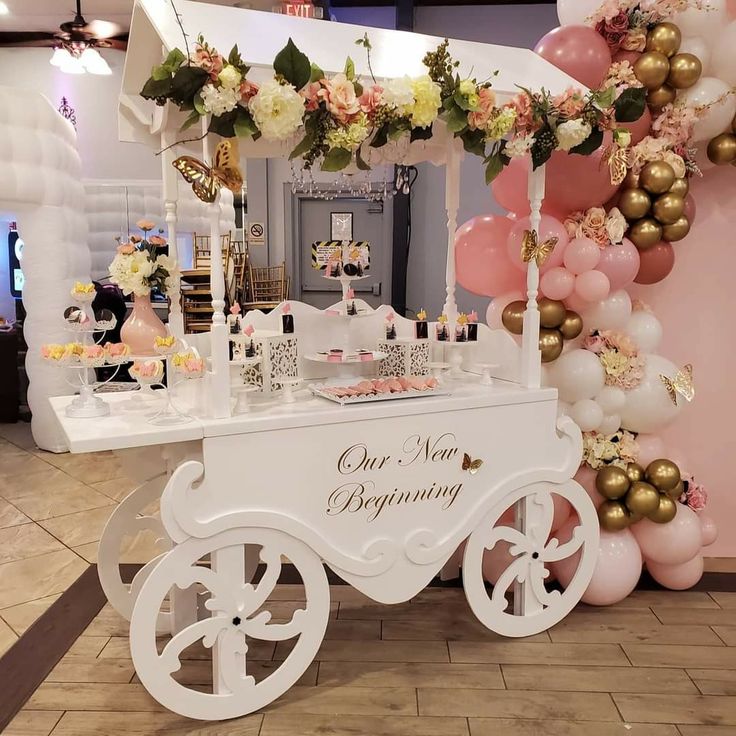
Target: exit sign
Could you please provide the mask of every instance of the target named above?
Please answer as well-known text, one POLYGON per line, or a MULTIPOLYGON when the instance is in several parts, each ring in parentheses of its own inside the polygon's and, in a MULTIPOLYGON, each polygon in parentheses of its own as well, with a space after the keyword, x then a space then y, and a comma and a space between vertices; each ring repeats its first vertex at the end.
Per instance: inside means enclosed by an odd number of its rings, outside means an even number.
POLYGON ((273 8, 274 12, 278 12, 288 15, 307 18, 323 18, 323 9, 320 7, 315 7, 310 0, 286 0, 273 8))

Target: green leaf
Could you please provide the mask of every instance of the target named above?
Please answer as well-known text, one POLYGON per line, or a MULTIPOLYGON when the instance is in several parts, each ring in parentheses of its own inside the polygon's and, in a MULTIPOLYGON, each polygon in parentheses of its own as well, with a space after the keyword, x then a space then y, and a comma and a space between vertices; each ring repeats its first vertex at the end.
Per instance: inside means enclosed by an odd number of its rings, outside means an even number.
POLYGON ((190 113, 181 126, 179 130, 184 131, 188 129, 198 122, 201 118, 200 114, 195 110, 190 113))
POLYGON ((358 169, 364 171, 369 171, 370 167, 368 163, 362 157, 360 149, 358 149, 355 154, 356 160, 356 164, 358 169))
POLYGON ((301 156, 308 152, 311 149, 315 142, 315 136, 307 134, 304 137, 291 152, 289 156, 289 160, 292 160, 301 156))
POLYGON ((311 72, 309 81, 312 83, 317 82, 325 78, 325 74, 323 70, 316 64, 312 61, 310 68, 311 72))
POLYGON ((468 129, 460 136, 463 142, 464 149, 469 153, 482 157, 485 157, 485 151, 486 145, 485 140, 485 136, 482 130, 472 130, 468 129))
POLYGON ((456 105, 455 105, 443 115, 449 131, 456 134, 460 133, 466 129, 468 125, 467 114, 463 109, 456 105))
POLYGON ((608 108, 613 104, 615 97, 615 87, 611 86, 603 90, 595 92, 591 96, 593 101, 599 109, 604 110, 608 108))
POLYGON ((184 102, 192 102, 195 95, 199 92, 209 79, 208 73, 204 70, 197 67, 189 66, 181 66, 174 75, 171 86, 171 98, 175 103, 180 104, 184 102))
POLYGON ((238 114, 237 110, 232 110, 220 116, 212 116, 210 122, 208 130, 211 132, 226 138, 230 138, 235 137, 235 123, 238 114))
POLYGON ((426 127, 417 127, 411 129, 410 140, 412 142, 418 140, 428 140, 432 138, 433 133, 431 125, 426 127))
POLYGON ((237 43, 232 48, 228 56, 228 63, 234 66, 238 67, 242 65, 242 60, 237 43))
POLYGON ((453 99, 456 105, 465 111, 471 111, 471 106, 466 97, 460 93, 459 89, 456 89, 453 96, 453 99))
POLYGON ((362 85, 357 80, 353 82, 354 89, 356 96, 360 97, 363 93, 364 90, 362 85))
POLYGON ((393 141, 396 140, 411 129, 411 124, 408 118, 403 117, 391 121, 389 124, 388 134, 388 138, 393 141))
POLYGON ((172 79, 170 76, 162 80, 156 80, 152 77, 148 79, 140 93, 141 96, 146 99, 168 98, 172 90, 172 79))
POLYGON ((249 111, 241 106, 236 107, 237 115, 234 124, 234 132, 237 137, 252 137, 258 130, 256 125, 249 111))
POLYGON ((354 62, 349 55, 346 60, 344 71, 345 75, 349 81, 353 81, 355 78, 355 66, 354 62))
POLYGON ((174 48, 169 53, 161 66, 170 73, 173 73, 179 69, 186 58, 185 54, 179 48, 174 48))
POLYGON ((289 38, 287 45, 278 53, 274 61, 274 69, 276 73, 281 75, 298 90, 302 89, 309 81, 312 73, 310 61, 306 55, 299 50, 293 42, 291 38, 289 38))
POLYGON ((370 146, 374 148, 378 148, 382 147, 388 143, 389 123, 384 123, 377 131, 373 137, 371 141, 370 146))
POLYGON ((332 172, 340 171, 347 167, 352 162, 352 154, 349 150, 342 148, 332 148, 325 156, 321 166, 321 171, 332 172))
POLYGON ((485 181, 488 186, 502 171, 505 165, 501 153, 496 153, 488 158, 485 171, 485 181))
POLYGON ((201 116, 205 116, 206 112, 201 94, 201 92, 197 92, 194 96, 192 101, 193 109, 201 116))
POLYGON ((595 128, 585 141, 571 149, 569 153, 588 156, 599 148, 602 144, 604 135, 602 129, 595 128))
POLYGON ((615 116, 617 122, 633 122, 639 119, 643 115, 646 105, 646 88, 631 88, 624 90, 614 103, 615 116))
POLYGON ((151 78, 157 81, 160 81, 166 79, 170 79, 173 73, 167 69, 164 65, 159 65, 153 67, 151 74, 151 78))

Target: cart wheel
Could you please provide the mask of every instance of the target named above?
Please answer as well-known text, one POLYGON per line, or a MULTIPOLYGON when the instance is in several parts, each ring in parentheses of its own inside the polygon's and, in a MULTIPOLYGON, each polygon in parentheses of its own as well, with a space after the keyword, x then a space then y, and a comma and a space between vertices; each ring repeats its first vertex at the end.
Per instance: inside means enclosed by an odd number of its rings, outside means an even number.
POLYGON ((132 614, 130 636, 132 659, 141 682, 156 700, 170 710, 186 717, 208 720, 218 720, 239 717, 260 709, 280 696, 298 680, 312 661, 323 639, 329 615, 329 587, 321 561, 306 544, 278 530, 258 528, 235 528, 205 539, 189 539, 166 554, 142 585, 132 614), (168 640, 156 638, 156 620, 173 586, 184 590, 197 583, 210 597, 204 603, 206 617, 185 627, 168 640), (268 600, 279 578, 282 556, 290 561, 301 576, 306 602, 297 604, 297 610, 277 610, 291 607, 288 602, 268 600), (265 571, 259 581, 252 584, 243 582, 245 545, 258 545, 265 571), (296 640, 292 649, 281 648, 286 640, 296 640), (283 622, 271 623, 272 611, 283 622), (212 665, 201 662, 212 656, 212 665), (212 561, 211 567, 206 563, 209 555, 212 561))
MULTIPOLYGON (((171 549, 171 542, 158 516, 145 514, 144 509, 160 498, 167 479, 166 474, 160 474, 144 483, 129 494, 113 511, 102 533, 98 551, 98 574, 104 593, 115 611, 126 619, 130 620, 138 588, 148 575, 158 559, 152 560, 139 571, 130 586, 122 581, 120 566, 121 551, 124 540, 145 531, 153 533, 157 540, 157 545, 162 552, 171 549)), ((162 631, 167 629, 168 615, 164 613, 160 618, 159 627, 162 631)))
POLYGON ((489 513, 468 539, 463 558, 463 583, 467 599, 476 617, 489 629, 505 636, 514 637, 530 636, 550 628, 564 618, 580 600, 590 582, 596 562, 599 542, 599 527, 595 507, 583 488, 573 480, 561 484, 536 484, 523 488, 508 496, 489 513), (491 592, 487 591, 483 574, 483 558, 486 550, 491 550, 500 542, 507 543, 511 561, 498 578, 491 592), (549 574, 545 565, 577 555, 579 566, 565 591, 547 589, 544 583, 549 574), (551 531, 554 511, 553 498, 556 494, 567 500, 578 517, 580 523, 566 536, 551 531), (526 507, 528 515, 525 531, 504 525, 503 519, 519 502, 526 507), (511 606, 506 597, 511 589, 514 594, 514 602, 511 606))

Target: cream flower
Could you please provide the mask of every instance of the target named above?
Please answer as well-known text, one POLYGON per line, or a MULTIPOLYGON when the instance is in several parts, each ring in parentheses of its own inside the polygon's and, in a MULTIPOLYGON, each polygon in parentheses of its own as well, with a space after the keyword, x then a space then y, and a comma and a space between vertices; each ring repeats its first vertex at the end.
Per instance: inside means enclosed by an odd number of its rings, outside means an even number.
POLYGON ((475 110, 479 107, 480 98, 477 85, 475 82, 469 79, 465 79, 459 83, 458 90, 462 96, 466 99, 468 105, 471 110, 475 110))
POLYGON ((506 143, 504 153, 508 156, 512 158, 522 157, 528 153, 534 142, 534 137, 532 133, 522 136, 518 136, 506 143))
POLYGON ((414 98, 414 104, 411 114, 411 122, 414 127, 427 127, 431 125, 437 117, 441 104, 441 91, 440 86, 436 83, 426 74, 411 81, 414 98))
POLYGON ((673 168, 676 178, 683 178, 686 174, 686 168, 685 163, 682 157, 672 151, 665 151, 662 156, 662 160, 669 164, 673 168))
POLYGON ((240 86, 242 80, 242 76, 239 70, 234 65, 228 65, 218 74, 218 80, 223 88, 228 89, 234 89, 240 86))
POLYGON ((361 113, 350 125, 334 129, 329 132, 326 139, 331 148, 344 148, 351 151, 356 151, 369 135, 369 129, 367 117, 364 113, 361 113))
POLYGON ((383 98, 385 104, 396 109, 400 115, 407 114, 411 112, 414 102, 414 94, 412 86, 412 80, 407 76, 389 80, 384 87, 383 98))
MULTIPOLYGON (((515 109, 510 107, 505 107, 499 110, 497 114, 492 115, 486 127, 486 137, 493 140, 499 140, 512 130, 517 118, 517 114, 515 109)), ((530 139, 529 148, 531 147, 534 139, 530 139)))
POLYGON ((605 229, 612 244, 620 244, 623 240, 628 224, 625 218, 619 209, 614 207, 609 213, 605 222, 605 229))
POLYGON ((290 138, 301 126, 305 111, 304 100, 292 85, 283 85, 274 80, 269 80, 261 86, 257 94, 249 101, 248 106, 256 124, 266 140, 284 140, 290 138))
POLYGON ((206 84, 200 91, 205 111, 216 116, 219 116, 227 112, 234 110, 240 98, 239 89, 235 88, 216 87, 212 84, 206 84))
POLYGON ((589 137, 592 131, 591 125, 581 120, 570 120, 561 124, 557 127, 556 134, 559 148, 564 151, 569 151, 573 148, 579 145, 589 137))

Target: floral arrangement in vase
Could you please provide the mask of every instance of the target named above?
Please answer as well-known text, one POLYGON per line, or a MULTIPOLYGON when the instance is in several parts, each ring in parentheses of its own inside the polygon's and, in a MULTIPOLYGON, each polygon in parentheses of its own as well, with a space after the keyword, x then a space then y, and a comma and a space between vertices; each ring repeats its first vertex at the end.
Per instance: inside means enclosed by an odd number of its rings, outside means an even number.
POLYGON ((150 293, 155 288, 165 295, 175 289, 179 273, 176 263, 171 257, 161 251, 167 244, 160 231, 155 235, 149 235, 155 228, 155 223, 145 220, 139 220, 136 224, 143 234, 139 235, 131 235, 126 243, 119 243, 116 254, 110 266, 110 281, 120 287, 125 295, 134 294, 134 303, 133 310, 121 328, 121 335, 124 342, 128 344, 135 355, 149 356, 155 354, 155 339, 167 337, 166 327, 153 310, 150 301, 150 293))

